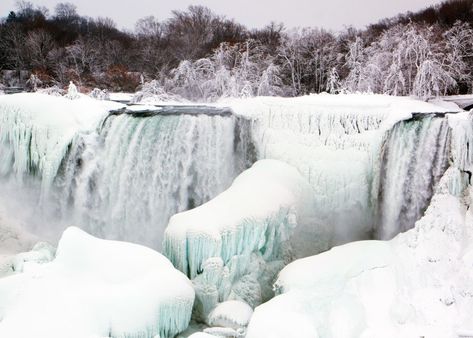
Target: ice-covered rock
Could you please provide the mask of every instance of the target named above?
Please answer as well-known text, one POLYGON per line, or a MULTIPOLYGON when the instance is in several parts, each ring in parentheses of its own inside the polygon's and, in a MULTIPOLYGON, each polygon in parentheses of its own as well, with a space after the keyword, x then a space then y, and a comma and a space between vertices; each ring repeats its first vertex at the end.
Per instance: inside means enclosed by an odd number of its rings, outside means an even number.
POLYGON ((172 337, 187 327, 190 319, 194 296, 194 291, 190 282, 181 272, 177 271, 167 259, 153 250, 134 244, 97 239, 76 228, 68 228, 62 235, 54 261, 28 269, 23 273, 0 279, 0 337, 89 337, 93 336, 134 337, 172 337))
POLYGON ((208 320, 208 324, 211 326, 229 327, 234 329, 243 328, 247 326, 253 313, 253 309, 246 303, 241 301, 235 300, 229 300, 231 301, 226 301, 219 304, 213 309, 209 316, 208 320))
MULTIPOLYGON (((196 303, 197 312, 203 321, 218 303, 228 299, 244 301, 253 307, 272 296, 270 286, 273 278, 286 262, 292 259, 291 248, 297 247, 300 243, 290 241, 296 227, 308 227, 313 217, 313 200, 314 192, 307 182, 296 169, 282 162, 274 160, 261 160, 236 178, 231 187, 212 200, 194 209, 173 216, 165 232, 164 252, 177 268, 192 278, 196 289, 196 303)), ((313 245, 317 245, 317 241, 309 238, 313 245)))

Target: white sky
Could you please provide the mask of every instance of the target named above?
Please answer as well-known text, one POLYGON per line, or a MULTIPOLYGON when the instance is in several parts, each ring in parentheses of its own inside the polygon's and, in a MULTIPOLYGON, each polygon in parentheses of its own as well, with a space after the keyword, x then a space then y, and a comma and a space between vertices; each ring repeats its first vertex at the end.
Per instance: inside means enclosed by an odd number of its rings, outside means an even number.
MULTIPOLYGON (((77 6, 79 14, 95 17, 99 16, 112 18, 119 28, 133 29, 136 21, 145 16, 153 15, 161 20, 168 18, 172 9, 184 9, 191 5, 203 5, 211 8, 214 12, 236 20, 250 28, 257 28, 262 27, 271 21, 282 22, 288 27, 316 26, 336 30, 351 25, 360 28, 386 17, 390 17, 402 12, 419 10, 433 4, 440 3, 442 0, 286 0, 282 1, 276 0, 203 0, 199 2, 184 0, 174 0, 170 1, 158 0, 71 0, 67 1, 53 0, 29 0, 34 4, 48 7, 51 13, 58 2, 71 2, 77 6)), ((15 0, 0 0, 0 16, 5 17, 10 10, 14 9, 15 0)))

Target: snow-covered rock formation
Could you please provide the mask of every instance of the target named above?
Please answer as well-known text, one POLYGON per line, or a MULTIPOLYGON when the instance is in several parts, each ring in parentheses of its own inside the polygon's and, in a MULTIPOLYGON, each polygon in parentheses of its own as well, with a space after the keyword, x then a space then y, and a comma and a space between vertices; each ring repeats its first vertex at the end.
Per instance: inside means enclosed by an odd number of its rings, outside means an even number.
POLYGON ((76 228, 71 227, 64 232, 59 244, 56 257, 51 263, 40 264, 31 262, 25 267, 23 273, 0 279, 0 337, 75 337, 79 338, 88 337, 172 337, 185 329, 188 325, 194 300, 194 291, 190 282, 181 272, 177 271, 167 259, 153 250, 134 244, 97 239, 76 228))
POLYGON ((212 320, 207 317, 218 303, 227 300, 241 300, 253 307, 270 298, 272 294, 270 286, 276 273, 293 258, 291 248, 298 245, 290 240, 296 227, 304 228, 310 225, 313 218, 313 190, 296 169, 282 162, 274 160, 261 160, 236 178, 231 187, 210 201, 194 209, 174 215, 166 228, 163 246, 164 253, 178 269, 187 274, 193 281, 196 291, 196 315, 202 320, 212 320))

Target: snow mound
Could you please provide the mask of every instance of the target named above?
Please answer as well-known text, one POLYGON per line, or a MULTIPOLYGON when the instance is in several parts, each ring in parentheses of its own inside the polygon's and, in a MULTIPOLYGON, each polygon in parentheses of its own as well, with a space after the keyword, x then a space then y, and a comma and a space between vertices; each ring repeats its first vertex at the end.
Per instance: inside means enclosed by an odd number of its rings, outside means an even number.
POLYGON ((247 326, 253 313, 252 309, 249 305, 244 302, 235 300, 229 300, 231 301, 226 301, 219 304, 212 311, 209 316, 208 322, 210 326, 230 327, 234 329, 243 328, 247 326))
POLYGON ((256 308, 248 328, 247 338, 254 338, 266 336, 283 338, 296 331, 298 337, 420 337, 456 337, 463 332, 469 332, 473 329, 471 318, 473 311, 473 245, 473 215, 470 209, 472 188, 461 178, 463 174, 456 167, 450 167, 439 183, 431 203, 424 215, 412 229, 387 242, 373 241, 356 242, 334 248, 327 252, 293 262, 282 270, 275 285, 278 296, 256 308))
POLYGON ((203 321, 218 302, 226 300, 241 300, 253 307, 272 296, 271 283, 276 273, 291 259, 291 246, 298 243, 291 243, 290 239, 296 226, 307 226, 312 218, 313 190, 296 169, 282 162, 274 160, 263 160, 257 162, 235 179, 231 187, 212 200, 194 209, 174 215, 171 219, 165 233, 163 246, 165 254, 177 268, 192 278, 196 289, 197 311, 203 321))
POLYGON ((0 337, 89 337, 93 336, 134 337, 172 337, 186 328, 189 322, 194 298, 194 291, 190 282, 183 274, 173 268, 172 264, 164 257, 155 251, 135 244, 97 239, 74 227, 65 230, 59 244, 55 260, 50 263, 28 267, 24 273, 11 276, 0 279, 0 337))

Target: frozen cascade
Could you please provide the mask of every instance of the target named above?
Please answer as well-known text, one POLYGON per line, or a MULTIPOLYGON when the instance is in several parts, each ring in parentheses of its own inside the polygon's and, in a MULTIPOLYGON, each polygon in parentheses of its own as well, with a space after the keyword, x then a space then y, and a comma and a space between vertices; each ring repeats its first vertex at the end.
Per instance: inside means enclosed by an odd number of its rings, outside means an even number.
POLYGON ((390 132, 383 149, 381 175, 379 195, 379 214, 376 237, 382 239, 389 239, 401 232, 412 228, 417 220, 421 217, 428 206, 433 195, 435 187, 448 167, 450 150, 450 129, 446 119, 429 116, 398 122, 390 132))
MULTIPOLYGON (((377 204, 378 175, 380 164, 380 151, 385 134, 383 123, 387 117, 386 113, 377 111, 366 113, 344 112, 323 112, 308 106, 299 106, 296 110, 283 105, 260 111, 253 125, 253 137, 259 159, 277 159, 293 165, 308 179, 315 191, 315 206, 318 217, 312 231, 310 228, 296 230, 295 236, 303 239, 311 236, 316 240, 315 229, 324 228, 329 237, 323 238, 325 250, 337 244, 369 237, 374 226, 377 204)), ((316 246, 319 250, 324 246, 318 245, 302 246, 297 248, 297 257, 303 257, 317 253, 314 249, 316 246)))
POLYGON ((230 117, 203 115, 175 115, 140 117, 124 114, 108 117, 99 132, 80 135, 75 140, 56 180, 58 194, 57 199, 61 204, 60 210, 65 218, 70 219, 96 235, 108 238, 124 240, 145 244, 151 247, 160 249, 164 229, 171 215, 202 204, 228 187, 245 161, 239 159, 240 142, 234 140, 235 119, 230 117))

